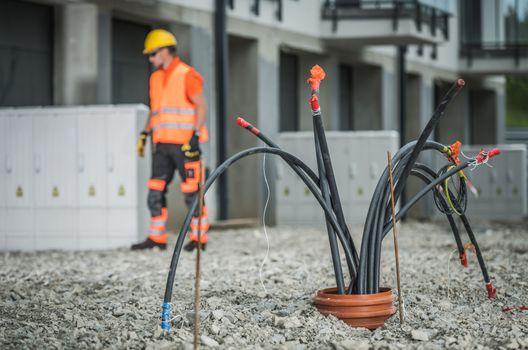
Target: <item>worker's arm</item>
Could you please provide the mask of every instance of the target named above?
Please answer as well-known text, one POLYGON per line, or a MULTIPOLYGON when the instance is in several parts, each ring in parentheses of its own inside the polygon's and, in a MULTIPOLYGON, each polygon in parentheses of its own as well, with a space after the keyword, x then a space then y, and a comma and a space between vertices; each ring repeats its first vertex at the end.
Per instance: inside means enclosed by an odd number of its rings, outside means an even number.
POLYGON ((149 113, 149 115, 146 121, 146 123, 144 127, 143 132, 147 133, 145 134, 150 134, 151 130, 150 121, 151 123, 151 113, 149 113))
POLYGON ((195 130, 199 131, 202 126, 204 125, 208 107, 204 96, 203 93, 201 93, 189 98, 191 99, 191 101, 195 104, 197 117, 196 119, 195 130))
POLYGON ((147 138, 151 131, 150 121, 151 117, 151 116, 150 112, 143 130, 140 135, 136 144, 136 150, 139 157, 143 157, 144 155, 145 143, 146 145, 147 138))

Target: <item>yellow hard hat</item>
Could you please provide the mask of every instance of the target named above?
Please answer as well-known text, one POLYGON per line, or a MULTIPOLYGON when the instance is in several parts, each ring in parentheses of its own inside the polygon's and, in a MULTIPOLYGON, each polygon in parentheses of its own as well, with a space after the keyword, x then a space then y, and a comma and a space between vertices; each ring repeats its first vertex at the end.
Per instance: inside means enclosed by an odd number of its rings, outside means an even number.
POLYGON ((159 29, 155 29, 148 33, 144 43, 144 47, 143 54, 147 54, 163 47, 176 46, 177 42, 175 36, 167 30, 159 29))

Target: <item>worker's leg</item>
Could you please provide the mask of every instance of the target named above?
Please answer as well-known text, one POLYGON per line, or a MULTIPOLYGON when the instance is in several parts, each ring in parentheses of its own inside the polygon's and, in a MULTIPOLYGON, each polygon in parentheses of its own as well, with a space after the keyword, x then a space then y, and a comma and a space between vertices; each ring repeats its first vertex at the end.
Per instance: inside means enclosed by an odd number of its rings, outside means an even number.
MULTIPOLYGON (((201 177, 200 176, 200 170, 204 172, 200 165, 200 159, 187 159, 180 151, 175 160, 182 180, 181 186, 181 190, 184 195, 186 207, 190 208, 198 193, 198 185, 201 177)), ((207 232, 209 228, 208 217, 208 210, 204 201, 201 219, 199 217, 199 207, 198 205, 194 211, 190 227, 191 229, 190 239, 196 242, 198 241, 198 237, 199 221, 200 223, 200 240, 202 244, 206 244, 208 240, 207 232)))
POLYGON ((149 230, 149 238, 158 243, 167 243, 168 237, 166 231, 166 225, 168 218, 168 211, 166 201, 167 188, 173 178, 175 169, 175 165, 171 156, 172 149, 174 145, 164 144, 158 144, 153 157, 152 166, 152 175, 149 184, 148 205, 151 215, 151 220, 149 230))
POLYGON ((149 229, 149 234, 146 241, 132 246, 132 249, 145 249, 157 246, 165 248, 168 240, 168 236, 166 232, 166 225, 168 218, 168 210, 166 204, 166 197, 167 187, 174 175, 175 165, 170 154, 170 145, 162 144, 158 144, 152 160, 152 175, 148 182, 148 187, 149 191, 147 201, 148 207, 151 215, 149 229))

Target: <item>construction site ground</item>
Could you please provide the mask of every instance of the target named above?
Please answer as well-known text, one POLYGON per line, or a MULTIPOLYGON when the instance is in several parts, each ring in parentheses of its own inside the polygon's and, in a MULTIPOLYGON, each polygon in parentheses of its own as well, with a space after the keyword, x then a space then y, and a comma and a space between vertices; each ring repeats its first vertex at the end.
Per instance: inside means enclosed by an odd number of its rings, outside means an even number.
MULTIPOLYGON (((528 311, 504 309, 528 307, 528 224, 474 223, 474 228, 492 279, 498 290, 497 299, 489 300, 474 252, 469 252, 469 267, 464 269, 459 262, 453 237, 446 223, 429 223, 409 222, 398 226, 403 297, 405 302, 405 323, 400 325, 398 312, 376 331, 352 328, 333 317, 324 317, 313 307, 312 298, 318 289, 335 286, 327 235, 322 227, 268 227, 270 251, 262 269, 262 283, 258 273, 268 248, 262 227, 212 231, 207 249, 202 256, 201 307, 201 348, 264 349, 518 349, 528 348, 528 311)), ((193 343, 195 254, 183 251, 177 271, 173 297, 171 334, 163 335, 160 329, 161 305, 175 236, 171 236, 171 247, 166 251, 133 252, 126 249, 103 251, 68 252, 0 253, 0 349, 44 348, 191 349, 193 343)), ((383 248, 381 285, 396 288, 396 283, 392 237, 387 235, 383 248)), ((359 247, 360 227, 352 227, 353 234, 359 247)))

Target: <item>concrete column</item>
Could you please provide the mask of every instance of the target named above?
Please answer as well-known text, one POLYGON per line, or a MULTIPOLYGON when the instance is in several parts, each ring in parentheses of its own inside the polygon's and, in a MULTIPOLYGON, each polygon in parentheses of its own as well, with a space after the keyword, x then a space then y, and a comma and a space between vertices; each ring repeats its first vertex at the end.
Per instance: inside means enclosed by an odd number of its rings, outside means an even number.
POLYGON ((56 89, 55 104, 62 105, 93 104, 97 101, 98 69, 98 7, 94 4, 82 3, 84 4, 67 4, 60 8, 57 28, 56 73, 56 89))
POLYGON ((495 123, 496 127, 495 129, 496 135, 496 143, 501 144, 505 143, 506 123, 505 119, 506 99, 504 89, 496 90, 495 96, 496 102, 495 101, 496 113, 496 119, 495 123))
POLYGON ((383 68, 381 74, 381 84, 380 89, 371 92, 374 96, 377 94, 381 94, 379 101, 381 104, 381 113, 380 117, 381 119, 378 125, 378 128, 384 130, 399 130, 399 125, 397 109, 397 92, 398 86, 396 76, 393 72, 383 68))
MULTIPOLYGON (((239 127, 236 123, 236 117, 241 116, 246 118, 260 128, 265 122, 261 119, 257 120, 258 110, 258 90, 257 86, 258 76, 258 46, 256 40, 237 37, 230 35, 228 40, 229 46, 229 76, 226 126, 227 136, 226 140, 227 144, 228 156, 249 148, 254 147, 258 144, 258 139, 253 135, 239 127)), ((259 216, 260 206, 258 199, 259 186, 254 182, 258 179, 259 167, 262 163, 262 155, 254 155, 246 158, 232 165, 227 172, 228 186, 228 212, 229 218, 255 218, 259 216)), ((268 160, 274 156, 268 156, 268 160)))
POLYGON ((99 8, 98 23, 98 46, 97 55, 98 65, 96 93, 96 104, 110 104, 112 100, 112 15, 109 8, 101 7, 99 8))
MULTIPOLYGON (((277 141, 279 130, 279 79, 279 67, 280 57, 279 44, 276 40, 271 29, 269 35, 262 35, 258 42, 257 86, 258 92, 258 126, 270 139, 277 141)), ((275 185, 276 179, 276 162, 279 161, 276 156, 268 156, 266 159, 266 173, 270 188, 270 201, 267 208, 266 221, 269 224, 276 224, 276 194, 277 190, 275 185)), ((263 177, 262 162, 258 162, 257 180, 259 185, 258 204, 259 202, 259 217, 261 217, 263 212, 267 191, 263 177)))

